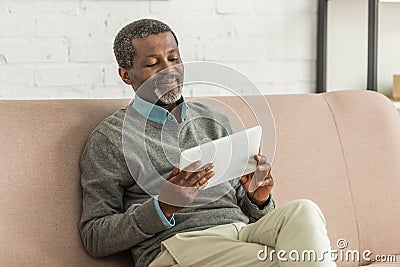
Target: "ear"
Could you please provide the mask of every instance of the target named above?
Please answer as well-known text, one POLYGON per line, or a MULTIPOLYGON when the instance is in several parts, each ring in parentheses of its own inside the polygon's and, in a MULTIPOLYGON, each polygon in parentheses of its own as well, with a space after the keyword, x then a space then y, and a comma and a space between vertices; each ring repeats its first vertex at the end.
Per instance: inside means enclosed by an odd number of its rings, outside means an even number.
POLYGON ((123 68, 120 67, 119 69, 118 67, 118 71, 119 75, 125 84, 126 83, 128 85, 132 85, 132 79, 130 73, 128 69, 123 68))

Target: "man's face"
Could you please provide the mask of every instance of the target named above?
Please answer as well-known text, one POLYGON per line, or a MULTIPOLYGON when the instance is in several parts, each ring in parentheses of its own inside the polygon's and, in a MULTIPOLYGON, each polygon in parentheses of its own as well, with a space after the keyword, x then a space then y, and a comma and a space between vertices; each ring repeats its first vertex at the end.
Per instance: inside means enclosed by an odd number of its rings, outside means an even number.
POLYGON ((133 39, 132 44, 135 50, 135 55, 133 61, 133 67, 128 70, 129 80, 138 96, 144 99, 154 103, 159 100, 167 105, 173 104, 181 97, 182 91, 183 68, 178 47, 172 32, 165 32, 143 38, 133 39), (147 79, 151 79, 144 86, 140 87, 147 79))

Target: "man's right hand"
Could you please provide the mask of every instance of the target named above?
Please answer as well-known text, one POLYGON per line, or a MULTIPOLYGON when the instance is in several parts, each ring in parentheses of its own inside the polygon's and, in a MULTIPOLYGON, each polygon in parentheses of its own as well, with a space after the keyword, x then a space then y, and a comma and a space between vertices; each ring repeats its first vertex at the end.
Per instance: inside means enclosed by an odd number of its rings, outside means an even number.
POLYGON ((161 189, 158 199, 160 207, 166 217, 169 218, 176 212, 193 202, 197 195, 207 184, 209 179, 215 175, 212 169, 214 167, 212 163, 206 164, 200 168, 202 162, 198 161, 188 166, 184 170, 180 170, 176 165, 161 189))

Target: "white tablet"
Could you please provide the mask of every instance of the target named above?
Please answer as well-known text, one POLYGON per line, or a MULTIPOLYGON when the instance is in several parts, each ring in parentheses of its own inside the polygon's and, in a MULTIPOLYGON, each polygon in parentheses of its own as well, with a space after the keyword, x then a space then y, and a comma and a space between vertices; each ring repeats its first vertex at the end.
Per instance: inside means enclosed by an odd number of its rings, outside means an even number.
POLYGON ((253 157, 258 154, 261 142, 262 132, 262 126, 257 126, 233 134, 189 149, 182 152, 180 156, 180 168, 183 169, 192 163, 199 160, 202 162, 202 165, 213 162, 215 175, 210 179, 206 188, 212 187, 219 184, 242 176, 255 171, 257 162, 253 157))

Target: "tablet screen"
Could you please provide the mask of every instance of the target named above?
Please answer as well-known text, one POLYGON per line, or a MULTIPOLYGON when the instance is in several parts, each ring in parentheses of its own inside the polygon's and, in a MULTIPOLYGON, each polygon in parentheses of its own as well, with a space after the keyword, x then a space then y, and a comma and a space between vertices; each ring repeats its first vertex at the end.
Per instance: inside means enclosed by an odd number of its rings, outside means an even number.
POLYGON ((262 126, 256 126, 200 145, 189 149, 182 152, 180 156, 180 168, 183 169, 192 163, 199 160, 201 161, 202 165, 213 162, 215 175, 208 181, 208 185, 204 188, 206 189, 227 181, 238 178, 254 171, 257 163, 254 157, 259 151, 262 134, 262 126))

